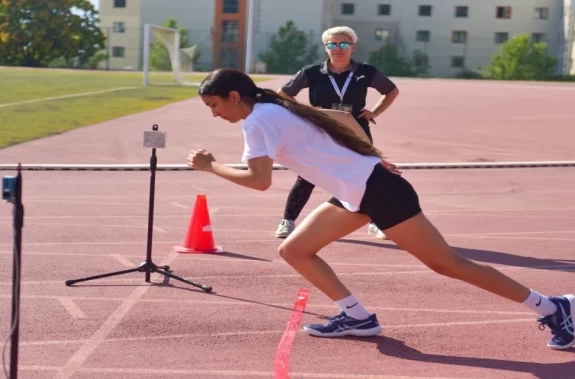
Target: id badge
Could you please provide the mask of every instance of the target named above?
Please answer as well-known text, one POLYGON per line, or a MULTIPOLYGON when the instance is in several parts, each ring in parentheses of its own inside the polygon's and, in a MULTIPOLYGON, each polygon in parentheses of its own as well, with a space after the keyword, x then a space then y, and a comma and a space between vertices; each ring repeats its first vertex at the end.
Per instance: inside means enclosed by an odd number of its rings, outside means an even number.
POLYGON ((341 108, 339 108, 343 111, 351 113, 352 109, 352 105, 346 104, 340 104, 341 108))
POLYGON ((351 113, 352 109, 352 105, 345 104, 333 103, 332 105, 332 109, 351 113))

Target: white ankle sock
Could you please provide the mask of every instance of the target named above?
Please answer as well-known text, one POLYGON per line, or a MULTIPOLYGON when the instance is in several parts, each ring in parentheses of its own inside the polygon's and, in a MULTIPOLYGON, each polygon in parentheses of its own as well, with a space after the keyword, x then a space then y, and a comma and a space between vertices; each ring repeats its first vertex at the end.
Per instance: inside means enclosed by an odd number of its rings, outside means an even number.
POLYGON ((557 307, 554 303, 549 300, 549 298, 536 292, 536 291, 531 290, 531 292, 527 299, 522 304, 526 306, 543 317, 548 315, 553 314, 557 311, 557 307))
POLYGON ((344 312, 350 317, 360 320, 366 319, 371 315, 360 303, 353 295, 351 295, 343 299, 334 302, 340 310, 344 312))

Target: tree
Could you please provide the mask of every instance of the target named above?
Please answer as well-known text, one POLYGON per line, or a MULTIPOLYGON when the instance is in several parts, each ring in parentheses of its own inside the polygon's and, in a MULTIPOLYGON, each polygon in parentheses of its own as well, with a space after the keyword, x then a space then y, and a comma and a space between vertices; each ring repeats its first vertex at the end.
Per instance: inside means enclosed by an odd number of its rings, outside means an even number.
POLYGON ((429 68, 428 59, 427 55, 418 50, 414 51, 412 58, 401 57, 395 44, 385 44, 377 50, 373 51, 369 54, 368 62, 376 67, 387 75, 391 76, 404 77, 424 76, 427 72, 429 68))
POLYGON ((427 75, 429 70, 431 67, 429 63, 429 59, 428 55, 423 52, 419 50, 415 50, 412 55, 411 64, 415 76, 419 77, 423 77, 427 75))
POLYGON ((266 65, 267 72, 279 74, 292 74, 298 71, 304 66, 312 63, 318 59, 318 44, 310 45, 307 34, 297 29, 293 20, 288 20, 286 24, 280 27, 278 32, 271 37, 270 47, 265 53, 260 54, 260 58, 266 65))
POLYGON ((105 38, 98 25, 98 13, 89 0, 0 0, 0 65, 39 67, 45 67, 52 61, 59 59, 66 61, 74 61, 79 65, 85 65, 95 53, 103 49, 105 44, 105 38))
POLYGON ((547 47, 546 42, 530 42, 527 34, 519 34, 512 39, 504 43, 496 54, 492 57, 491 64, 484 68, 488 78, 492 79, 509 80, 543 80, 552 78, 556 67, 557 61, 554 57, 546 55, 547 47))

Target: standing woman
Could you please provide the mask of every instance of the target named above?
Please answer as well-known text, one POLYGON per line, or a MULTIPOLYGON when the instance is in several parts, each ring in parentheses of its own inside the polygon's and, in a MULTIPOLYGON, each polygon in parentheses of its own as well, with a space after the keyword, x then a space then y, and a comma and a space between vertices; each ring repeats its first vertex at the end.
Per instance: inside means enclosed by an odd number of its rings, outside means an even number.
MULTIPOLYGON (((382 113, 393 103, 399 92, 395 84, 375 67, 364 63, 354 61, 351 57, 358 39, 353 29, 343 26, 327 29, 321 36, 329 58, 320 64, 306 66, 296 73, 278 92, 282 97, 296 102, 295 97, 303 88, 309 88, 309 101, 312 106, 327 109, 335 109, 350 112, 365 132, 373 144, 373 140, 369 126, 370 121, 375 124, 374 119, 382 113), (371 111, 365 108, 367 92, 369 87, 376 89, 382 96, 371 111)), ((283 219, 276 229, 276 237, 285 238, 291 234, 295 228, 295 221, 311 196, 315 185, 307 181, 299 175, 288 196, 283 219)), ((368 225, 368 234, 386 239, 385 235, 373 222, 368 225)))

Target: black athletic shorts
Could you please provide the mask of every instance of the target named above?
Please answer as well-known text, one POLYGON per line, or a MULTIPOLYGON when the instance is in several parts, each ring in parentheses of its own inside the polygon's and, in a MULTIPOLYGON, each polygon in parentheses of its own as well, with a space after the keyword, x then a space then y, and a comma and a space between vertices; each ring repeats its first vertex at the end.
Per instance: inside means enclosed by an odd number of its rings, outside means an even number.
MULTIPOLYGON (((410 183, 400 175, 392 173, 380 164, 377 164, 367 181, 366 190, 362 199, 358 213, 367 214, 382 232, 420 213, 421 211, 418 195, 410 183)), ((339 207, 344 208, 340 201, 333 196, 328 202, 339 207)))

